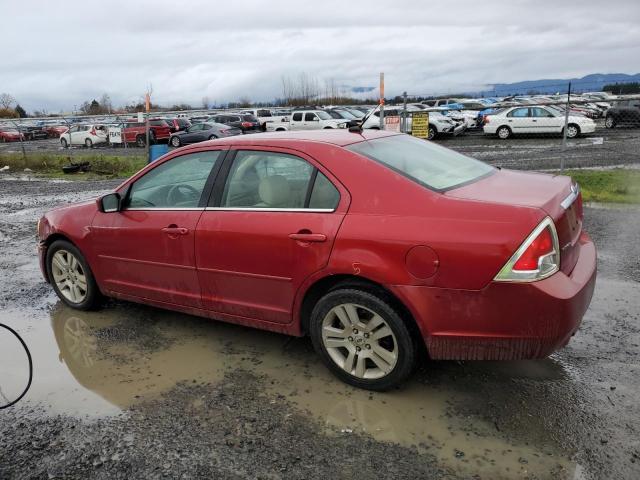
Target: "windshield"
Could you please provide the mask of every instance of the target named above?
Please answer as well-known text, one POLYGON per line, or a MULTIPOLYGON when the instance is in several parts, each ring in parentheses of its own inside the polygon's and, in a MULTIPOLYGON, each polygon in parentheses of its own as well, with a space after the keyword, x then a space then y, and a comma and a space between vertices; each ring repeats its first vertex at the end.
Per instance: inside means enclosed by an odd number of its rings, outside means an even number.
POLYGON ((317 111, 315 112, 321 120, 328 120, 332 118, 329 114, 323 111, 317 111))
POLYGON ((462 155, 454 151, 408 135, 396 135, 365 141, 351 145, 346 148, 383 164, 395 171, 424 186, 437 191, 443 191, 476 180, 493 172, 494 168, 480 161, 462 155))

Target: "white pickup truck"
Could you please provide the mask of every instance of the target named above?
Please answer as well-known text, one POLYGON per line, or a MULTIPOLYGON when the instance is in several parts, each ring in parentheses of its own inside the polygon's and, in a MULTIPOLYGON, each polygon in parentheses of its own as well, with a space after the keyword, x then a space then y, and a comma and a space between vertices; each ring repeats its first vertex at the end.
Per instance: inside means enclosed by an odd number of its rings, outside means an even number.
POLYGON ((335 119, 325 111, 319 110, 301 110, 292 112, 289 122, 269 122, 266 126, 267 131, 307 130, 330 129, 347 128, 348 121, 341 119, 335 119))
POLYGON ((289 121, 289 117, 284 115, 274 115, 271 110, 262 108, 252 109, 243 110, 239 113, 246 114, 250 114, 258 118, 260 125, 263 130, 267 130, 267 125, 270 123, 285 123, 289 121))

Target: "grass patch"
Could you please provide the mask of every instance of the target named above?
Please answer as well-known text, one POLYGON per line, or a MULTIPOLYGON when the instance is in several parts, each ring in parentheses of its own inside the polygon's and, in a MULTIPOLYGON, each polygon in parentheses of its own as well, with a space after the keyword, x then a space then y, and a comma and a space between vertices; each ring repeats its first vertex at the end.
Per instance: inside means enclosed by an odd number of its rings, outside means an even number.
POLYGON ((584 202, 588 201, 608 203, 615 203, 636 204, 640 203, 640 170, 634 169, 619 169, 597 170, 579 169, 581 170, 568 170, 563 173, 569 175, 580 185, 584 202))
POLYGON ((129 177, 146 165, 146 158, 142 156, 129 156, 105 155, 97 153, 62 154, 38 153, 29 152, 25 159, 21 153, 14 153, 0 154, 0 168, 6 165, 10 166, 10 173, 18 174, 23 172, 25 168, 31 169, 35 174, 50 177, 62 177, 70 179, 113 178, 129 177), (89 172, 82 174, 64 174, 61 167, 72 163, 79 163, 89 161, 92 167, 89 172))

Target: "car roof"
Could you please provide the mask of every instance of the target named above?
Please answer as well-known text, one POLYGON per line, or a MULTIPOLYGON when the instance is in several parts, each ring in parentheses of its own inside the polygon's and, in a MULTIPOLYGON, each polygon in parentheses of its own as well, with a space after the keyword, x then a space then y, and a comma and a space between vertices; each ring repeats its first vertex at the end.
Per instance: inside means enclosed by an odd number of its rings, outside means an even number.
POLYGON ((196 148, 203 145, 232 145, 236 146, 249 145, 255 146, 290 147, 292 142, 317 143, 321 143, 330 144, 342 147, 367 140, 397 135, 401 135, 395 132, 388 132, 376 130, 366 129, 361 132, 351 132, 347 129, 323 129, 321 130, 271 132, 235 136, 198 143, 186 148, 196 148))

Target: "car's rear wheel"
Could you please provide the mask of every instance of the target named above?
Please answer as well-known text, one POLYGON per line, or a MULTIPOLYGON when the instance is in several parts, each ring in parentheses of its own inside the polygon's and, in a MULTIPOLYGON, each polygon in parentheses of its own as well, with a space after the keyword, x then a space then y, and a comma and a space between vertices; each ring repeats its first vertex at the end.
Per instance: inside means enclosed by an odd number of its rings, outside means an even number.
POLYGON ((146 146, 146 141, 144 136, 142 135, 138 135, 136 138, 136 145, 141 148, 146 146))
POLYGON ((71 307, 82 310, 91 310, 100 304, 101 296, 93 275, 82 253, 70 242, 63 240, 57 240, 50 245, 47 251, 46 264, 50 280, 57 295, 64 303, 71 307))
POLYGON ((610 115, 606 117, 605 122, 605 127, 611 129, 611 128, 615 128, 616 124, 615 119, 613 118, 614 117, 610 115))
POLYGON ((213 140, 219 138, 215 135, 211 135, 207 138, 210 140, 213 140))
POLYGON ((497 133, 498 137, 501 139, 507 139, 511 137, 512 133, 511 129, 506 126, 502 126, 498 128, 497 133))
POLYGON ((87 138, 86 140, 85 138, 85 144, 86 148, 91 148, 93 147, 93 143, 91 139, 87 138))
POLYGON ((344 288, 331 291, 319 300, 313 310, 310 321, 310 333, 314 347, 328 368, 341 380, 356 387, 379 391, 387 390, 400 384, 408 377, 414 366, 417 348, 406 324, 399 313, 381 297, 355 288, 344 288))
POLYGON ((428 132, 427 139, 430 140, 434 140, 437 134, 437 130, 436 129, 433 125, 429 124, 428 128, 428 132))
POLYGON ((68 147, 68 143, 66 139, 65 138, 61 138, 60 143, 61 141, 61 145, 63 148, 67 148, 68 147))
POLYGON ((176 147, 180 147, 181 145, 181 141, 179 137, 175 136, 173 137, 172 137, 170 142, 172 146, 176 147))
POLYGON ((567 130, 566 134, 567 138, 575 138, 579 136, 580 132, 580 130, 578 126, 574 124, 570 124, 567 126, 567 130))

